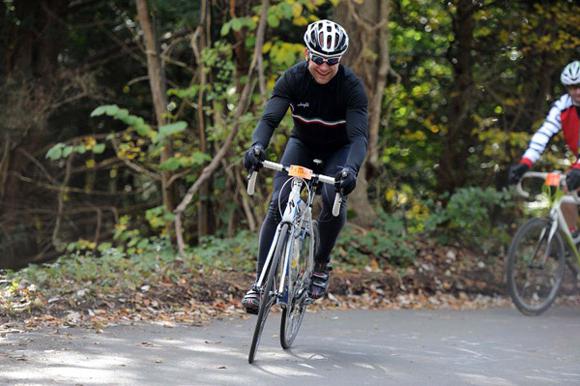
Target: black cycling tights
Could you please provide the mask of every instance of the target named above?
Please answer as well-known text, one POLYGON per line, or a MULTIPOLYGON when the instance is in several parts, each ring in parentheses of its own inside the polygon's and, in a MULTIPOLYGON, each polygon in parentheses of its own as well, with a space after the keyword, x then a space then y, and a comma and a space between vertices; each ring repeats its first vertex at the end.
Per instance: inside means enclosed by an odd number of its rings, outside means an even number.
MULTIPOLYGON (((318 173, 334 177, 342 168, 347 158, 350 146, 345 146, 336 151, 326 154, 318 152, 314 153, 299 140, 291 137, 287 144, 280 163, 287 165, 296 164, 313 169, 318 173), (316 170, 312 161, 316 158, 323 160, 321 170, 316 170)), ((336 191, 333 185, 322 184, 322 210, 319 217, 320 244, 315 256, 315 261, 319 263, 328 263, 330 259, 330 253, 335 243, 339 233, 346 221, 346 200, 344 200, 339 216, 335 217, 332 214, 332 207, 336 191)), ((257 270, 258 277, 266 260, 278 223, 282 220, 278 205, 278 197, 281 197, 280 209, 284 210, 291 188, 290 184, 285 184, 284 191, 280 190, 289 177, 285 173, 277 172, 274 178, 274 185, 272 197, 267 214, 262 225, 260 234, 257 270)))

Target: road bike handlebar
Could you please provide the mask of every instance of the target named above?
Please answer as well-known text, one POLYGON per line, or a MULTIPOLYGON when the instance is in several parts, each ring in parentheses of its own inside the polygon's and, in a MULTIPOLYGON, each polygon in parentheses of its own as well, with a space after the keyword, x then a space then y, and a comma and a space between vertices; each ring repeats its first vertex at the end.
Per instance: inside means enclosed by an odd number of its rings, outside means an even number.
MULTIPOLYGON (((277 171, 284 171, 288 174, 290 167, 271 161, 265 160, 261 162, 263 167, 277 171)), ((255 190, 255 186, 257 175, 257 171, 252 171, 248 181, 247 192, 250 196, 254 194, 255 190)), ((335 217, 339 215, 340 209, 342 202, 342 198, 341 194, 337 191, 333 204, 332 213, 335 217)), ((312 174, 312 178, 318 178, 318 180, 326 184, 335 185, 336 181, 334 177, 327 176, 322 174, 312 174)))
POLYGON ((573 203, 580 204, 580 198, 578 195, 578 190, 572 192, 568 192, 565 180, 565 174, 558 171, 552 172, 551 173, 545 172, 541 172, 527 171, 522 177, 516 186, 516 190, 519 195, 525 198, 529 198, 530 194, 523 189, 522 184, 523 180, 527 178, 536 178, 546 180, 549 175, 559 175, 559 181, 558 181, 560 188, 566 189, 566 195, 573 199, 573 203))

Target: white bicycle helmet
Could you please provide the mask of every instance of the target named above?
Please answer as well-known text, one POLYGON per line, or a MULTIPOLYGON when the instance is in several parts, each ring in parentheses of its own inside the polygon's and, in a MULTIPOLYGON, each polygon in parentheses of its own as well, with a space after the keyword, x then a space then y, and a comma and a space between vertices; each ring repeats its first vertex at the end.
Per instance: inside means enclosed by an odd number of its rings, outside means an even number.
POLYGON ((304 41, 309 51, 316 54, 326 56, 341 56, 347 51, 349 39, 346 32, 342 26, 330 20, 319 20, 308 25, 307 29, 304 35, 304 41))
POLYGON ((580 84, 580 61, 573 61, 566 66, 563 70, 561 74, 561 81, 563 85, 567 86, 571 85, 580 84))

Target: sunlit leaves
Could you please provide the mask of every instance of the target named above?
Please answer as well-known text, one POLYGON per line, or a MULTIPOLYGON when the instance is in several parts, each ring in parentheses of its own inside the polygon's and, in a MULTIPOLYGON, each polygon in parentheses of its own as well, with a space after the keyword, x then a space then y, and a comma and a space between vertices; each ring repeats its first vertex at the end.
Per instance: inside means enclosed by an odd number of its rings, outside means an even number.
POLYGON ((296 63, 298 59, 303 55, 304 51, 304 46, 301 44, 285 43, 287 42, 275 41, 271 46, 269 50, 270 60, 277 65, 288 67, 296 63))
POLYGON ((544 52, 554 54, 561 51, 577 49, 580 45, 580 14, 572 3, 560 2, 554 2, 552 3, 536 3, 533 7, 533 12, 529 12, 526 21, 522 26, 522 41, 523 45, 522 50, 525 54, 530 54, 534 52, 544 52), (551 21, 546 24, 546 20, 551 21))
POLYGON ((234 18, 227 22, 223 24, 220 33, 222 36, 226 36, 231 30, 235 31, 239 31, 243 28, 247 28, 250 30, 255 30, 257 26, 256 19, 248 16, 249 17, 240 17, 234 18))
POLYGON ((493 159, 499 162, 511 163, 515 159, 519 159, 521 155, 521 149, 526 147, 530 139, 529 133, 525 132, 507 132, 498 127, 489 127, 484 130, 480 130, 478 133, 478 138, 482 145, 482 155, 493 159), (512 148, 512 152, 505 151, 512 148))
POLYGON ((161 228, 165 227, 167 223, 173 221, 175 215, 165 210, 164 206, 160 206, 153 208, 146 210, 146 218, 150 226, 155 229, 157 228, 161 228))

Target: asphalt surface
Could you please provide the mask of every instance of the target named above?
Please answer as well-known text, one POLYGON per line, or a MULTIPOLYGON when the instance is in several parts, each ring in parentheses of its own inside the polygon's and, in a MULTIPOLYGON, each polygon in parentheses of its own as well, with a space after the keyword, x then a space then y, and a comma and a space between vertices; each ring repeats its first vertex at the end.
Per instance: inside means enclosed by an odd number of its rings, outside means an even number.
POLYGON ((540 317, 525 317, 512 308, 500 308, 474 311, 426 310, 376 311, 346 311, 308 313, 292 350, 283 351, 279 345, 278 330, 280 313, 271 314, 254 365, 248 365, 247 358, 255 318, 218 321, 206 327, 178 326, 170 328, 154 324, 146 324, 110 327, 98 335, 95 331, 76 328, 7 334, 0 339, 0 385, 334 385, 580 385, 580 309, 555 307, 540 317))

